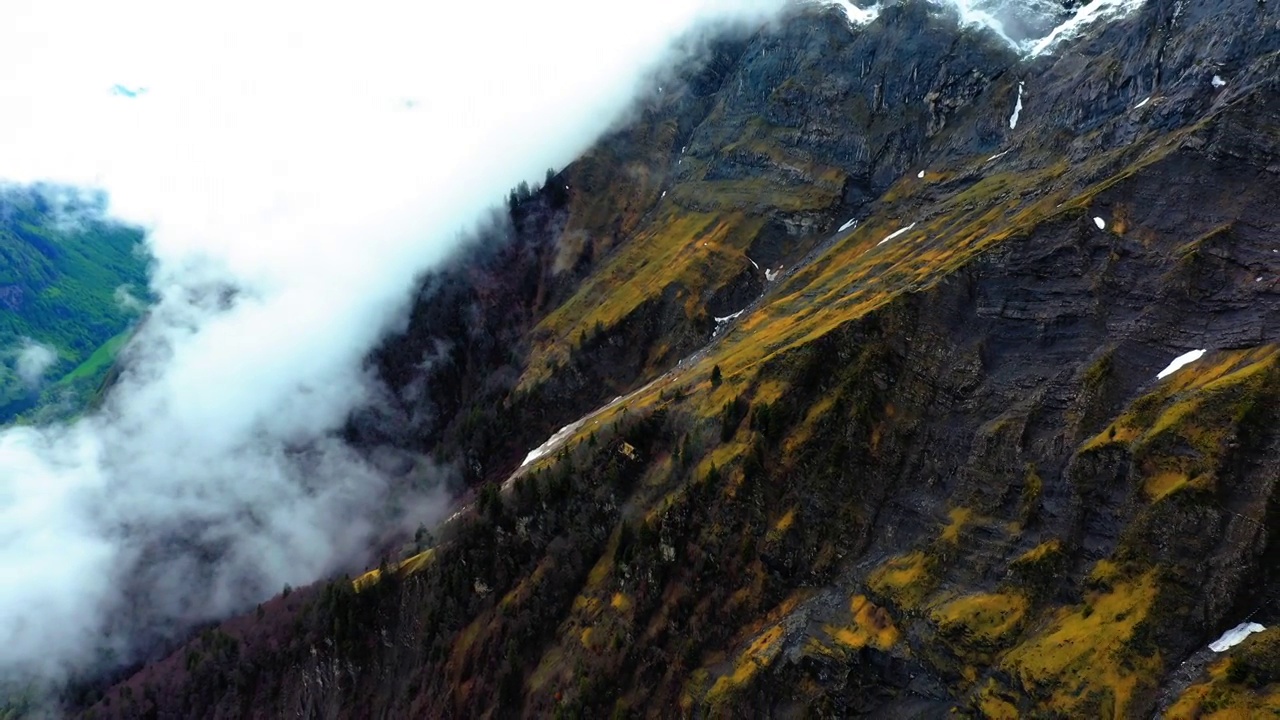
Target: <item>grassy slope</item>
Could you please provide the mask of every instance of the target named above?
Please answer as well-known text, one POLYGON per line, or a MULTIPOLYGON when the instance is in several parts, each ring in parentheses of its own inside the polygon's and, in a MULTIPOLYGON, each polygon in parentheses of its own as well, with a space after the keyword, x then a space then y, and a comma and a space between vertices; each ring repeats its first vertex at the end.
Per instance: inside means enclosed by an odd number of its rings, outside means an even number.
MULTIPOLYGON (((907 191, 899 192, 866 223, 839 239, 823 256, 775 290, 755 313, 714 348, 701 365, 630 400, 630 413, 679 408, 711 422, 736 394, 750 397, 753 405, 779 402, 791 381, 764 375, 780 359, 892 302, 903 293, 938 282, 986 248, 1064 214, 1078 213, 1096 187, 1066 196, 1072 182, 1064 168, 1055 166, 1037 174, 977 176, 935 203, 926 217, 914 215, 922 203, 907 191), (1007 199, 1021 189, 1056 183, 1058 189, 1029 204, 1007 199), (713 364, 723 367, 727 381, 717 389, 704 380, 713 364), (914 221, 915 229, 879 246, 886 235, 914 221), (673 402, 674 388, 693 393, 673 402)), ((882 563, 851 598, 847 617, 835 617, 805 643, 805 656, 832 657, 869 647, 908 654, 896 625, 900 612, 928 617, 941 644, 958 659, 962 676, 977 681, 980 667, 996 663, 1023 678, 1047 703, 1064 706, 1099 689, 1110 694, 1121 713, 1139 676, 1158 668, 1158 661, 1128 659, 1124 645, 1149 608, 1155 592, 1151 571, 1130 567, 1077 606, 1032 605, 1033 588, 1016 583, 997 592, 960 593, 940 587, 937 556, 957 552, 966 526, 996 523, 957 506, 935 541, 882 563), (1095 635, 1112 638, 1114 646, 1059 657, 1046 648, 1087 643, 1095 635)), ((673 284, 696 295, 716 278, 722 254, 742 248, 742 242, 724 242, 744 222, 739 211, 703 213, 671 208, 605 262, 600 271, 542 325, 559 337, 570 337, 599 321, 608 326, 648 297, 673 284)), ((764 570, 757 562, 739 569, 745 574, 727 594, 725 611, 744 621, 723 652, 708 654, 686 672, 682 705, 728 708, 776 659, 788 632, 781 623, 805 600, 805 593, 768 601, 764 570)), ((573 683, 573 658, 596 653, 621 633, 635 633, 636 610, 615 558, 619 542, 617 530, 574 601, 556 642, 532 672, 533 691, 573 683)), ((677 480, 682 474, 669 460, 656 460, 631 502, 654 527, 689 503, 693 488, 677 480)), ((725 503, 749 491, 748 460, 761 434, 744 427, 697 462, 692 478, 705 477, 716 467, 723 474, 725 503)), ((783 440, 785 463, 798 466, 822 439, 812 439, 813 429, 832 410, 833 396, 825 396, 809 407, 783 440)), ((768 522, 764 543, 785 546, 795 526, 795 506, 780 510, 768 522)), ((981 707, 993 707, 1012 691, 988 680, 982 687, 981 707)), ((483 623, 472 625, 459 652, 466 654, 487 634, 483 623)), ((1019 560, 1031 567, 1056 553, 1053 542, 1019 560)), ((599 419, 604 426, 626 424, 628 411, 618 408, 599 419)), ((829 564, 836 550, 821 542, 811 562, 829 564)), ((725 529, 713 525, 705 544, 708 548, 724 541, 725 529)), ((588 428, 571 444, 579 455, 589 443, 588 428)), ((409 575, 431 566, 410 561, 400 568, 409 575)), ((699 183, 703 199, 715 198, 715 186, 699 183)), ((672 596, 661 603, 679 606, 688 601, 672 596)), ((357 581, 360 588, 377 579, 373 573, 357 581)), ((564 464, 562 457, 541 464, 548 468, 564 464)))
POLYGON ((0 311, 0 347, 8 355, 0 371, 0 424, 13 419, 14 415, 54 403, 71 412, 81 405, 103 379, 138 312, 121 305, 116 298, 116 289, 127 285, 135 296, 146 293, 146 262, 136 251, 142 236, 138 230, 102 221, 95 208, 75 204, 61 211, 54 211, 36 190, 12 190, 0 197, 0 287, 8 300, 0 311), (54 349, 58 359, 45 375, 45 384, 38 395, 23 387, 13 373, 12 351, 26 337, 54 349), (69 211, 84 218, 72 223, 56 219, 69 211))

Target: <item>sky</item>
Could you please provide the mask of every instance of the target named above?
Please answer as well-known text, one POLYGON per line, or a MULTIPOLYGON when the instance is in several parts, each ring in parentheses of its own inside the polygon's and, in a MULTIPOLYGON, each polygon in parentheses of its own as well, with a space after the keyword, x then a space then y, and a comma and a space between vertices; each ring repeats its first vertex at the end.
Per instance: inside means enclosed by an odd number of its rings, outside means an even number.
MULTIPOLYGON (((198 5, 147 0, 10 0, 0 32, 0 183, 56 182, 104 189, 111 216, 146 227, 156 305, 125 352, 126 370, 101 409, 70 424, 0 430, 0 679, 56 679, 127 659, 154 636, 248 607, 290 584, 303 584, 359 561, 388 522, 431 522, 448 500, 427 490, 406 518, 383 515, 387 476, 335 437, 348 415, 378 392, 360 366, 370 348, 402 322, 416 276, 444 258, 468 227, 517 184, 569 163, 624 113, 677 36, 716 22, 764 20, 782 0, 650 0, 641 4, 567 0, 432 3, 386 0, 361 3, 226 0, 198 5)), ((425 487, 437 471, 425 457, 415 472, 425 487)))

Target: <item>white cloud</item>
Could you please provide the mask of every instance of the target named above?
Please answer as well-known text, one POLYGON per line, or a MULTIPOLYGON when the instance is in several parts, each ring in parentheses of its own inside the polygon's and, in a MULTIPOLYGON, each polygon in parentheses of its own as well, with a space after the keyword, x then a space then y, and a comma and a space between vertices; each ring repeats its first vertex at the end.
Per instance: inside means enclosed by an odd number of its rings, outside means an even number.
POLYGON ((128 312, 140 313, 146 309, 145 303, 134 295, 130 286, 126 284, 117 287, 114 291, 113 296, 114 300, 120 308, 128 312))
POLYGON ((58 357, 56 351, 49 347, 41 344, 28 338, 24 338, 21 345, 16 354, 15 365, 15 371, 22 383, 29 387, 35 387, 39 385, 48 369, 57 361, 58 357))
POLYGON ((360 370, 362 357, 402 312, 416 274, 444 256, 452 240, 513 185, 571 160, 616 118, 670 41, 702 20, 764 14, 782 1, 666 0, 629 4, 579 0, 437 3, 396 0, 367 4, 230 0, 200 6, 154 0, 18 0, 0 30, 0 179, 23 182, 50 180, 106 188, 111 214, 147 226, 155 267, 151 291, 159 301, 127 350, 130 366, 102 410, 67 427, 12 429, 0 435, 0 676, 23 671, 47 676, 87 664, 101 648, 127 647, 133 625, 106 629, 121 608, 144 603, 138 622, 157 627, 215 616, 277 591, 283 583, 304 583, 359 557, 376 533, 384 476, 332 435, 373 390, 360 370), (216 568, 195 568, 200 554, 219 556, 216 568))

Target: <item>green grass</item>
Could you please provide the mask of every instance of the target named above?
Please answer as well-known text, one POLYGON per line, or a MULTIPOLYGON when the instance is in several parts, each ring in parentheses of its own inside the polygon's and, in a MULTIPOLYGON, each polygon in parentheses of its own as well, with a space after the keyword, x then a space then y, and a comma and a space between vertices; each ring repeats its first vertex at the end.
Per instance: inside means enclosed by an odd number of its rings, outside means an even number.
POLYGON ((131 334, 131 330, 125 330, 108 340, 100 346, 82 363, 58 380, 58 384, 64 384, 89 379, 99 378, 108 371, 113 364, 119 352, 124 346, 131 334))

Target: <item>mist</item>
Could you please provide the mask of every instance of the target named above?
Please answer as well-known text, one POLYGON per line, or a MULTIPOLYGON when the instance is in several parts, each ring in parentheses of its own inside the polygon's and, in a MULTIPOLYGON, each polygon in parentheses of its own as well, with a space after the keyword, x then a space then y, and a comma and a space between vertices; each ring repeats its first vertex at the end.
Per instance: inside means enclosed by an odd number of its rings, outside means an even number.
POLYGON ((31 389, 39 385, 48 369, 57 362, 57 355, 54 350, 29 338, 23 338, 19 349, 16 354, 15 371, 21 382, 31 389))
MULTIPOLYGON (((252 606, 288 584, 303 584, 366 560, 372 542, 397 523, 431 523, 446 507, 439 468, 421 457, 395 483, 419 489, 408 514, 387 514, 388 475, 337 437, 346 419, 380 391, 361 363, 379 339, 402 324, 416 276, 447 256, 466 230, 514 185, 569 163, 625 111, 677 37, 713 22, 761 20, 781 7, 781 0, 663 0, 632 5, 580 0, 434 4, 393 0, 357 6, 235 0, 198 6, 151 1, 18 0, 0 34, 0 181, 50 182, 105 191, 109 216, 146 228, 154 304, 123 353, 122 373, 99 409, 69 424, 0 431, 0 682, 55 681, 135 660, 150 644, 197 623, 252 606)), ((137 301, 125 287, 118 301, 137 301)))

